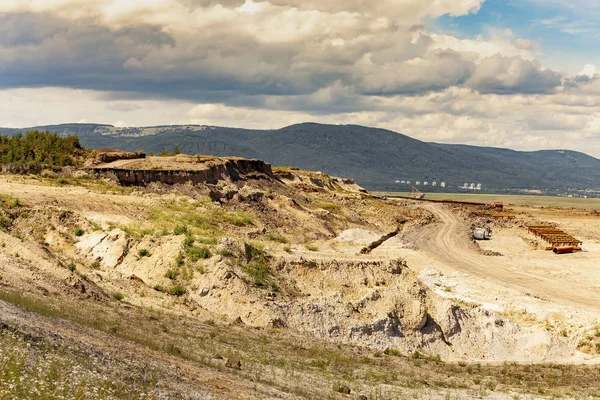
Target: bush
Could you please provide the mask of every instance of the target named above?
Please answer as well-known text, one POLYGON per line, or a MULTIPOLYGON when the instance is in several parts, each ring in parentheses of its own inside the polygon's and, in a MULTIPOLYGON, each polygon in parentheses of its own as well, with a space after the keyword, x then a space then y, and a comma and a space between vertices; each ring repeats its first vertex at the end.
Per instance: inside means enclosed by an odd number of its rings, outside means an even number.
POLYGON ((94 260, 96 261, 92 262, 91 267, 93 269, 99 269, 100 267, 100 262, 98 260, 94 260))
POLYGON ((208 245, 216 245, 217 243, 217 239, 213 237, 211 238, 201 238, 197 240, 200 243, 208 245))
POLYGON ((220 255, 224 257, 229 257, 233 256, 233 252, 231 250, 227 249, 223 249, 220 251, 220 255))
POLYGON ((184 256, 182 252, 180 251, 176 257, 175 260, 175 265, 176 267, 180 267, 184 265, 184 256))
POLYGON ((227 222, 231 224, 240 227, 242 227, 253 224, 253 216, 249 214, 242 212, 231 213, 225 214, 223 218, 225 222, 227 222))
POLYGON ((176 235, 180 235, 185 234, 189 231, 188 230, 186 225, 176 225, 174 229, 174 234, 176 235))
POLYGON ((289 239, 288 239, 284 236, 274 233, 270 233, 267 235, 267 239, 272 241, 284 244, 288 244, 289 243, 289 239))
POLYGON ((201 259, 205 259, 210 258, 211 254, 210 255, 210 250, 205 246, 191 246, 191 247, 187 249, 186 254, 190 261, 195 262, 201 259))
POLYGON ((141 257, 145 257, 150 256, 150 252, 146 249, 142 249, 138 250, 138 256, 141 257))
POLYGON ((170 295, 177 296, 181 296, 185 294, 187 292, 186 289, 181 286, 182 285, 177 284, 168 289, 168 294, 170 295))
POLYGON ((0 208, 9 209, 17 208, 18 207, 23 206, 23 204, 19 199, 9 196, 0 196, 0 208))
POLYGON ((305 248, 310 251, 315 251, 315 252, 319 250, 319 247, 313 244, 307 244, 306 243, 305 248))
POLYGON ((76 227, 74 232, 75 236, 79 237, 83 235, 85 233, 83 229, 79 227, 76 227))
POLYGON ((184 240, 183 245, 184 248, 188 248, 192 246, 195 242, 195 241, 194 237, 190 234, 187 234, 184 240))
POLYGON ((74 263, 70 263, 72 264, 69 264, 68 268, 71 272, 75 272, 76 268, 76 265, 74 263))
POLYGON ((114 299, 118 301, 122 301, 124 298, 124 294, 120 292, 114 292, 112 295, 114 299))
POLYGON ((268 283, 269 279, 269 271, 267 265, 259 262, 255 262, 248 265, 247 270, 249 275, 251 276, 253 285, 257 287, 266 287, 268 283))
POLYGON ((9 228, 12 222, 12 221, 9 217, 4 215, 0 215, 0 227, 3 228, 9 228))
POLYGON ((401 351, 395 348, 386 348, 383 353, 389 356, 395 356, 397 357, 402 355, 401 351))
POLYGON ((170 269, 165 273, 165 277, 171 280, 175 280, 179 274, 177 271, 170 269))

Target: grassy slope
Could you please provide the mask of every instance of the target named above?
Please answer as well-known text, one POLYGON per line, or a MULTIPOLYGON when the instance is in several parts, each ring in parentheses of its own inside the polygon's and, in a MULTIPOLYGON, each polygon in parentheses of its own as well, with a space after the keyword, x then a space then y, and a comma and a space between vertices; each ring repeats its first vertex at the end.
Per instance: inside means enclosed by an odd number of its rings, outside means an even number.
MULTIPOLYGON (((501 365, 461 364, 445 364, 437 358, 419 354, 405 356, 393 348, 383 353, 349 346, 340 346, 301 336, 283 329, 259 330, 207 321, 199 321, 189 316, 180 316, 112 304, 98 304, 91 301, 76 301, 29 294, 25 295, 0 289, 0 300, 20 306, 28 324, 55 322, 59 326, 61 337, 68 342, 60 348, 44 344, 44 339, 36 338, 33 350, 26 342, 32 338, 24 332, 10 337, 0 335, 0 350, 5 356, 0 362, 6 372, 0 375, 0 384, 14 382, 16 377, 25 376, 17 395, 3 398, 29 399, 34 398, 54 398, 35 395, 41 382, 52 383, 47 371, 27 369, 26 363, 14 361, 14 356, 24 361, 38 359, 46 353, 56 360, 55 369, 68 364, 80 366, 82 378, 70 383, 64 372, 57 374, 61 390, 73 393, 90 392, 96 384, 95 378, 86 372, 95 369, 102 374, 107 368, 91 365, 79 350, 74 352, 69 342, 80 343, 77 335, 91 328, 92 336, 105 338, 94 344, 93 354, 112 353, 118 366, 120 356, 110 348, 123 348, 125 341, 133 348, 122 356, 127 358, 137 353, 140 360, 155 361, 154 365, 175 362, 186 372, 191 388, 205 379, 203 375, 222 374, 222 381, 236 385, 233 389, 236 398, 245 398, 243 392, 252 388, 264 394, 286 393, 295 398, 348 398, 336 392, 339 387, 348 386, 354 394, 363 393, 370 399, 425 398, 436 396, 449 398, 484 397, 493 392, 583 398, 600 395, 598 388, 600 368, 551 364, 525 365, 506 363, 501 365), (242 369, 238 371, 224 367, 224 361, 215 358, 215 354, 242 359, 242 369)), ((131 381, 131 374, 138 375, 129 368, 124 376, 112 376, 103 393, 119 398, 129 398, 140 391, 148 393, 147 398, 155 398, 154 382, 131 381), (128 389, 122 384, 128 381, 137 385, 128 389)), ((157 369, 155 379, 161 380, 161 371, 157 369)), ((213 389, 223 387, 213 382, 213 389)), ((225 391, 224 398, 231 398, 225 391)))

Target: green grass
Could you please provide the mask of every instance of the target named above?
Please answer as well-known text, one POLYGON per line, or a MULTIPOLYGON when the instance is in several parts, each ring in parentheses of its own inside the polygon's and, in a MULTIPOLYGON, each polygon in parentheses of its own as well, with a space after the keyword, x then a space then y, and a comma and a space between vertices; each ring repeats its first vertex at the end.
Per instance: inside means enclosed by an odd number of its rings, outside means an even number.
MULTIPOLYGON (((426 199, 439 200, 449 200, 486 203, 501 202, 506 205, 525 206, 536 206, 585 209, 600 209, 600 198, 573 198, 554 196, 515 195, 472 194, 451 193, 426 193, 426 199)), ((395 195, 406 196, 410 197, 410 192, 381 192, 373 194, 392 196, 395 195)))
POLYGON ((176 234, 192 234, 203 236, 205 240, 212 244, 216 243, 217 238, 222 235, 227 226, 244 227, 254 225, 255 217, 249 213, 238 211, 228 211, 204 199, 194 200, 187 198, 180 198, 150 209, 148 213, 148 220, 154 229, 144 228, 133 225, 129 226, 129 235, 138 238, 156 231, 170 231, 176 234))
POLYGON ((333 214, 340 214, 342 211, 342 206, 338 204, 320 199, 317 199, 312 202, 313 207, 314 206, 325 210, 333 214))
MULTIPOLYGON (((368 398, 409 398, 412 390, 434 391, 462 389, 479 394, 495 389, 501 392, 524 397, 571 398, 591 398, 599 395, 600 369, 594 366, 505 363, 501 365, 459 364, 446 364, 436 357, 417 352, 411 357, 391 354, 383 358, 381 352, 354 346, 351 351, 346 347, 315 338, 308 338, 287 330, 249 329, 245 326, 222 325, 211 320, 202 322, 188 315, 180 316, 166 312, 135 308, 129 309, 105 303, 101 305, 89 301, 51 298, 30 293, 6 292, 1 289, 0 299, 42 315, 57 317, 103 331, 116 338, 124 339, 156 351, 164 352, 188 362, 226 372, 219 361, 213 361, 214 354, 240 357, 243 367, 237 374, 244 378, 303 398, 331 398, 325 395, 338 382, 347 384, 355 394, 366 394, 368 398), (385 397, 374 394, 383 387, 386 393, 385 397)), ((6 371, 21 371, 29 365, 34 370, 39 362, 1 364, 6 360, 0 356, 0 376, 6 371)), ((58 375, 46 380, 43 375, 50 369, 43 366, 33 377, 46 383, 63 382, 58 375)), ((58 395, 43 397, 31 396, 29 390, 17 395, 0 397, 22 399, 57 398, 58 395)), ((5 331, 0 331, 0 348, 12 350, 18 347, 12 344, 4 345, 1 338, 5 331)), ((55 369, 66 374, 73 363, 66 362, 55 369)), ((460 398, 468 392, 456 392, 451 398, 460 398)), ((94 368, 104 380, 107 374, 101 369, 94 368)), ((0 379, 0 390, 8 385, 0 379)), ((150 382, 148 387, 156 387, 156 382, 150 382)), ((112 398, 122 398, 117 391, 112 398)), ((77 379, 67 382, 74 385, 78 383, 77 379)), ((135 375, 139 371, 122 371, 135 375)), ((31 346, 39 346, 41 342, 35 341, 31 346)), ((49 351, 43 350, 40 355, 47 355, 49 351)), ((66 398, 93 398, 83 396, 66 398)))
POLYGON ((313 244, 305 244, 305 248, 310 251, 317 252, 315 251, 319 251, 319 247, 313 244))
POLYGON ((286 237, 282 235, 275 233, 270 233, 266 235, 268 240, 283 244, 287 244, 290 243, 289 239, 286 237))

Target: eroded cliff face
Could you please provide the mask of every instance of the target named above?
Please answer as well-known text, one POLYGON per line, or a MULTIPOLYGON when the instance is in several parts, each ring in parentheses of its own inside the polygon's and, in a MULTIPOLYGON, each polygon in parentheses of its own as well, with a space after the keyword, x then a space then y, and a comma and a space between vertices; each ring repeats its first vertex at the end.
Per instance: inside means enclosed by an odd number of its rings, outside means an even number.
POLYGON ((235 182, 252 179, 268 179, 275 180, 270 164, 257 159, 227 158, 217 158, 187 157, 151 157, 129 161, 120 160, 112 163, 97 165, 89 168, 101 177, 112 179, 124 186, 146 186, 152 183, 160 183, 168 185, 183 184, 216 184, 220 182, 235 182))

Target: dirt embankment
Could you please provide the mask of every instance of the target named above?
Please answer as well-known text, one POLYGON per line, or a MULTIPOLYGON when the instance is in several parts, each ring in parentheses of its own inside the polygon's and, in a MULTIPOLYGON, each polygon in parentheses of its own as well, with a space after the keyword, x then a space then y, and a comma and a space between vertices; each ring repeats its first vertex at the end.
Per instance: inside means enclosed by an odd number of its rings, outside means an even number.
POLYGON ((154 157, 127 159, 120 159, 116 161, 92 166, 88 168, 99 176, 113 179, 121 185, 128 186, 144 186, 154 183, 159 183, 168 185, 183 184, 189 183, 194 185, 205 184, 215 185, 221 181, 230 182, 251 179, 274 179, 270 165, 260 160, 253 160, 238 158, 194 157, 181 155, 174 157, 154 157))

